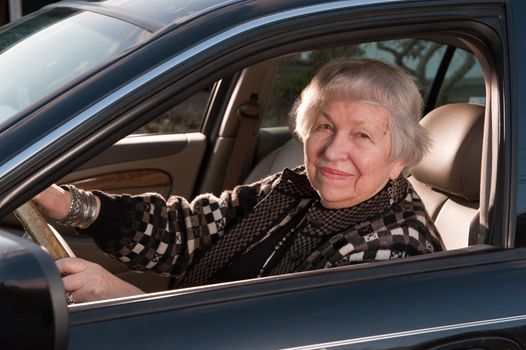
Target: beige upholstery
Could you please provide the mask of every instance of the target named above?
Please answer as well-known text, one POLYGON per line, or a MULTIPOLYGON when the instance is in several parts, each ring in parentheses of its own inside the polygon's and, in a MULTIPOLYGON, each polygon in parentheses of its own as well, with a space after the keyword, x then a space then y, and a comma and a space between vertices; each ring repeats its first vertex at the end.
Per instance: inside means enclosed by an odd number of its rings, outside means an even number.
POLYGON ((428 130, 433 142, 430 151, 422 161, 412 169, 412 175, 409 179, 417 192, 421 197, 427 210, 439 231, 448 250, 469 246, 470 226, 477 215, 479 204, 480 181, 484 111, 484 106, 469 104, 451 104, 439 107, 428 114, 420 123, 428 130))
POLYGON ((466 104, 458 104, 443 105, 432 111, 421 121, 421 125, 428 130, 433 142, 430 152, 412 171, 413 175, 422 182, 430 184, 435 188, 464 198, 468 200, 478 200, 479 198, 483 123, 484 107, 480 105, 466 104))
MULTIPOLYGON (((422 162, 415 166, 409 179, 416 191, 421 197, 428 212, 438 228, 447 249, 463 248, 469 245, 470 225, 478 217, 480 178, 484 107, 479 105, 465 104, 450 104, 435 109, 426 116, 421 123, 429 132, 433 142, 431 149, 422 162)), ((244 183, 249 183, 279 171, 286 167, 292 168, 303 163, 303 152, 301 143, 292 139, 284 145, 266 156, 251 172, 244 183)))
POLYGON ((295 139, 292 138, 282 146, 272 152, 263 158, 251 171, 243 183, 251 183, 263 178, 281 171, 285 168, 294 168, 304 163, 303 148, 301 143, 295 139))

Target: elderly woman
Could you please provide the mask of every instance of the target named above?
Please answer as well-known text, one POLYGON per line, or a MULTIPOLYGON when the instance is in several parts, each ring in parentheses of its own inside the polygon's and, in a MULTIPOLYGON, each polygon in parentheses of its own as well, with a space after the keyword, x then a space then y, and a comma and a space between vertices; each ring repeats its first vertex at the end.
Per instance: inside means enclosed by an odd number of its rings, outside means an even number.
MULTIPOLYGON (((239 186, 216 197, 210 194, 200 195, 190 202, 176 195, 166 200, 154 193, 135 196, 82 191, 71 186, 53 186, 34 198, 48 214, 92 237, 101 248, 135 270, 151 270, 176 277, 180 287, 341 266, 354 263, 378 261, 429 253, 442 250, 441 240, 420 199, 401 172, 420 161, 429 144, 428 136, 418 123, 421 115, 421 98, 417 88, 408 75, 399 69, 378 61, 341 59, 328 63, 321 69, 302 93, 292 112, 296 125, 296 133, 304 144, 305 166, 279 173, 252 184, 239 186)), ((142 292, 135 287, 117 278, 99 266, 81 259, 69 258, 57 262, 60 271, 67 275, 64 279, 65 288, 78 301, 83 301, 136 294, 142 292)))

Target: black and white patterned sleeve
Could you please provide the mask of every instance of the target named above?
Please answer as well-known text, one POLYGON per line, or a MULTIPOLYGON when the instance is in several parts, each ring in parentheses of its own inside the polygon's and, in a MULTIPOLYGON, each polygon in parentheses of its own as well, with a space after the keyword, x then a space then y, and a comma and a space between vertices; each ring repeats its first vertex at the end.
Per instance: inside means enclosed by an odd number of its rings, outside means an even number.
POLYGON ((101 199, 101 211, 96 221, 88 228, 78 232, 90 235, 101 249, 123 262, 129 267, 136 270, 151 270, 166 275, 179 275, 189 266, 197 255, 203 253, 209 248, 241 217, 247 215, 254 206, 269 193, 273 183, 279 175, 274 175, 254 184, 236 187, 231 191, 225 191, 219 196, 204 194, 197 197, 191 202, 179 196, 174 196, 166 200, 158 194, 150 193, 137 196, 125 195, 111 195, 101 192, 93 192, 101 199))

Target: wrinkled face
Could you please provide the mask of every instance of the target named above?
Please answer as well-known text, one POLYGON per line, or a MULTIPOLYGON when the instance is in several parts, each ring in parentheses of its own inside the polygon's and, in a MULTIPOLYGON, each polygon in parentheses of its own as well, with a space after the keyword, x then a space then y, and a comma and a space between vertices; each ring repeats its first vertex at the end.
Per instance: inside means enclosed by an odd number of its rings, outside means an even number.
POLYGON ((309 180, 320 196, 324 207, 333 209, 353 206, 370 198, 384 187, 389 179, 396 179, 406 164, 400 160, 390 161, 391 143, 391 137, 389 125, 390 113, 385 108, 364 103, 340 100, 330 100, 316 117, 311 130, 304 143, 305 160, 307 173, 309 180))

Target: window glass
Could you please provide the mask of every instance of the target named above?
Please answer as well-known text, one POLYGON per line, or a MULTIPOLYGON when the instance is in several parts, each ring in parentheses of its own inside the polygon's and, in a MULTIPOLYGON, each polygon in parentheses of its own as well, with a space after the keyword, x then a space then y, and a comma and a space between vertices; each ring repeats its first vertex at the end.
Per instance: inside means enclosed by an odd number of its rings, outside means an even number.
MULTIPOLYGON (((284 57, 280 61, 275 78, 270 100, 265 116, 262 122, 262 127, 287 126, 289 121, 288 116, 290 109, 300 92, 319 68, 329 60, 340 57, 369 58, 379 59, 402 68, 411 75, 426 101, 436 76, 448 45, 435 42, 416 39, 404 39, 360 44, 308 52, 304 52, 284 57)), ((447 70, 446 76, 440 90, 440 94, 435 106, 446 103, 459 102, 484 102, 484 83, 480 66, 472 55, 465 50, 457 49, 447 70)))
POLYGON ((415 39, 407 39, 403 40, 396 40, 362 44, 361 46, 365 48, 363 57, 379 59, 396 66, 400 67, 410 74, 413 80, 419 88, 419 89, 425 100, 430 92, 431 85, 438 70, 441 61, 446 49, 447 45, 434 42, 415 39))
POLYGON ((130 48, 151 34, 129 23, 95 13, 56 8, 23 20, 7 27, 0 32, 0 75, 2 82, 0 89, 0 123, 5 122, 9 117, 43 97, 54 92, 75 78, 111 57, 130 48))
POLYGON ((209 87, 200 91, 159 116, 150 122, 134 132, 134 134, 151 134, 174 133, 194 132, 200 130, 205 116, 213 85, 210 85, 209 87))
POLYGON ((485 87, 482 69, 480 65, 472 54, 465 50, 457 48, 448 67, 445 78, 440 90, 437 101, 437 105, 449 103, 470 103, 485 104, 485 87))

